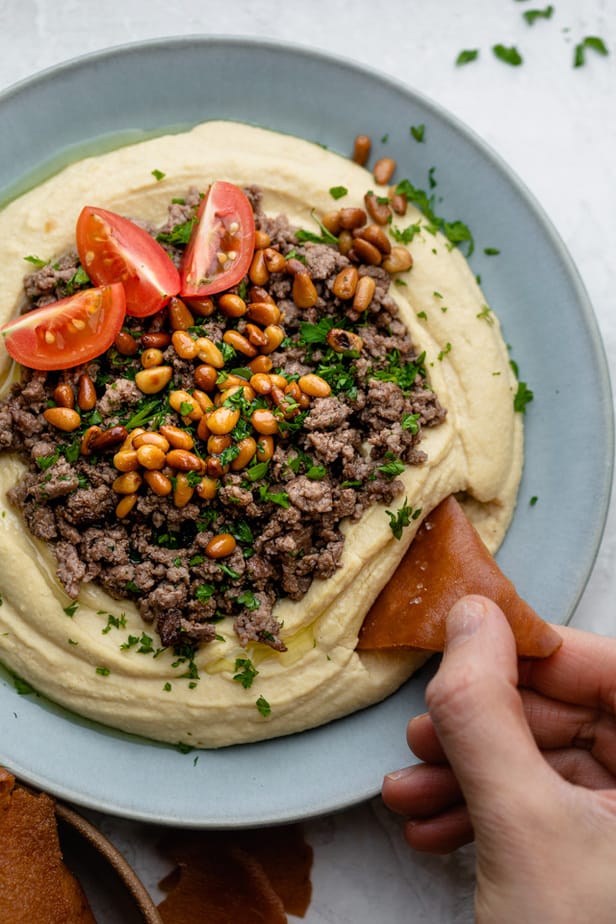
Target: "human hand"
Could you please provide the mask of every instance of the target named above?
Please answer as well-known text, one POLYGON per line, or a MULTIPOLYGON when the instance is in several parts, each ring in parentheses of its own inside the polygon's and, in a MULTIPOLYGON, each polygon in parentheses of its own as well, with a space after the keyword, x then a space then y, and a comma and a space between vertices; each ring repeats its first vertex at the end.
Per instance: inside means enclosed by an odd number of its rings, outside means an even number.
POLYGON ((518 661, 511 629, 499 608, 486 598, 475 596, 458 601, 448 617, 447 647, 441 666, 425 692, 429 713, 410 721, 407 732, 408 745, 423 762, 385 777, 382 797, 391 809, 410 818, 405 827, 406 840, 417 849, 444 854, 475 838, 477 862, 476 922, 573 924, 613 922, 616 918, 616 718, 616 641, 562 627, 563 646, 545 661, 518 661))

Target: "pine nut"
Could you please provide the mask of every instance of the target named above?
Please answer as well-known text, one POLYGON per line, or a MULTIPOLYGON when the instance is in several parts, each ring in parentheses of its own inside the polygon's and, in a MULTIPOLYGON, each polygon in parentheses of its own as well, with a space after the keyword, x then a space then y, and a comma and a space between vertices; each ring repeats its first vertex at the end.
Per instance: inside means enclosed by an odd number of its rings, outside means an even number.
POLYGON ((58 406, 73 409, 75 406, 75 398, 73 390, 70 384, 66 383, 60 383, 54 388, 53 395, 53 399, 58 406))
POLYGON ((339 214, 340 218, 340 227, 344 230, 353 230, 362 226, 366 223, 367 219, 366 213, 363 209, 355 207, 348 207, 340 210, 339 214))
POLYGON ((199 359, 203 362, 215 367, 216 369, 220 369, 224 367, 224 358, 221 351, 211 339, 207 337, 199 337, 196 342, 197 346, 197 354, 199 359))
POLYGON ((266 267, 269 273, 280 273, 285 271, 286 267, 286 259, 280 252, 272 248, 268 247, 263 251, 263 255, 266 267))
POLYGON ((174 448, 189 450, 193 448, 194 444, 194 440, 189 432, 173 425, 162 425, 159 429, 160 434, 164 437, 168 444, 174 448))
POLYGON ((152 348, 165 349, 171 342, 171 336, 168 332, 162 331, 154 331, 150 332, 147 332, 142 335, 140 341, 141 346, 146 349, 152 348))
POLYGON ((95 386, 90 376, 85 373, 79 377, 78 384, 77 404, 81 411, 88 411, 93 410, 96 405, 97 397, 95 386))
POLYGON ((194 492, 194 488, 190 484, 186 475, 181 471, 176 477, 176 485, 173 494, 173 500, 174 506, 181 508, 187 505, 192 498, 194 492))
POLYGON ((400 216, 404 216, 407 210, 408 202, 406 195, 402 193, 394 193, 391 195, 390 202, 391 207, 396 214, 400 216))
POLYGON ((256 455, 259 462, 269 461, 273 455, 275 446, 273 436, 266 434, 261 434, 257 442, 257 446, 256 455))
POLYGON ((172 483, 168 477, 160 471, 156 470, 147 470, 143 473, 143 477, 149 488, 158 496, 166 496, 170 494, 173 489, 172 483))
POLYGON ((272 369, 273 363, 269 356, 264 355, 260 355, 248 363, 248 366, 253 373, 267 373, 272 369))
POLYGON ((382 267, 392 274, 409 270, 413 264, 413 259, 411 254, 404 246, 393 246, 390 254, 382 262, 382 267))
POLYGON ((337 237, 341 229, 340 220, 340 214, 339 210, 336 210, 325 213, 321 218, 321 223, 329 232, 337 237))
POLYGON ((199 406, 204 413, 208 412, 214 405, 211 399, 207 393, 199 389, 194 389, 192 393, 192 397, 198 402, 199 406))
POLYGON ((281 344, 284 338, 284 332, 283 328, 272 323, 265 328, 264 333, 267 338, 267 345, 261 348, 263 353, 268 354, 275 351, 281 344))
POLYGON ((391 158, 385 157, 380 159, 374 164, 373 171, 373 176, 377 184, 381 185, 385 185, 389 183, 396 169, 396 162, 391 158))
POLYGON ((313 282, 308 272, 304 271, 295 275, 292 288, 292 295, 295 305, 300 308, 307 308, 312 307, 318 302, 318 294, 313 282))
POLYGON ((271 242, 271 239, 268 233, 258 228, 255 232, 255 249, 264 249, 270 246, 271 242))
POLYGON ((271 435, 278 432, 278 422, 272 411, 268 409, 256 409, 251 416, 251 423, 253 427, 258 433, 266 435, 271 435))
POLYGON ((365 135, 358 135, 354 141, 352 160, 361 166, 365 165, 370 155, 371 147, 371 140, 369 136, 365 135))
POLYGON ((220 478, 228 471, 229 465, 223 465, 219 458, 210 456, 206 461, 206 472, 208 476, 214 479, 220 478))
POLYGON ((375 246, 368 241, 358 237, 354 240, 353 249, 360 262, 375 266, 381 263, 383 255, 375 246))
POLYGON ((358 280, 358 272, 355 266, 350 265, 341 270, 337 275, 332 286, 332 290, 335 295, 342 300, 349 300, 354 296, 358 280))
POLYGON ((205 363, 196 367, 194 371, 194 376, 195 384, 202 390, 207 392, 214 389, 218 375, 218 370, 213 366, 205 363))
POLYGON ((267 325, 276 324, 280 321, 281 313, 277 306, 272 302, 250 302, 247 307, 247 314, 249 318, 259 324, 267 325))
POLYGON ((122 498, 116 506, 115 511, 116 516, 120 519, 125 518, 132 510, 137 502, 138 498, 137 494, 128 494, 122 498))
POLYGON ((174 410, 183 417, 186 417, 193 421, 200 420, 203 415, 203 412, 197 400, 192 397, 189 393, 183 390, 175 390, 169 394, 169 403, 173 410, 174 410))
POLYGON ((168 305, 169 324, 173 331, 181 330, 185 331, 194 326, 194 318, 189 308, 178 298, 173 297, 168 305))
POLYGON ((94 434, 89 443, 89 448, 95 453, 107 451, 118 446, 124 442, 128 434, 126 428, 120 424, 94 434))
POLYGON ((166 461, 168 465, 182 472, 195 471, 199 471, 203 470, 203 461, 195 454, 186 450, 178 449, 173 449, 168 452, 166 456, 166 461))
POLYGON ((262 395, 266 395, 271 392, 272 382, 269 375, 265 373, 255 373, 250 380, 250 384, 256 393, 262 395))
POLYGON ((363 347, 363 340, 359 335, 353 332, 337 328, 332 328, 328 333, 326 339, 327 344, 336 352, 341 353, 345 353, 350 351, 360 353, 363 347))
POLYGON ((136 471, 139 467, 139 462, 136 450, 125 449, 121 449, 113 456, 113 466, 119 471, 123 472, 136 471))
POLYGON ((283 375, 276 373, 270 373, 269 377, 272 384, 277 387, 283 389, 288 385, 288 381, 283 375))
POLYGON ((102 430, 98 425, 93 425, 86 430, 81 440, 80 447, 80 454, 86 456, 91 455, 92 452, 91 443, 94 438, 102 432, 102 430))
POLYGON ((380 225, 384 225, 388 223, 391 214, 391 210, 389 204, 379 201, 378 197, 372 192, 368 192, 364 197, 364 202, 368 213, 374 222, 380 225))
POLYGON ((236 540, 230 533, 222 533, 215 536, 210 539, 205 548, 205 553, 209 558, 216 559, 227 557, 235 551, 236 547, 236 540))
POLYGON ((138 471, 131 470, 122 474, 115 479, 112 485, 113 490, 117 493, 122 494, 131 494, 136 492, 142 484, 142 477, 138 471))
POLYGON ((356 236, 368 242, 378 249, 384 255, 388 255, 392 249, 390 241, 382 226, 375 224, 371 224, 359 230, 356 236))
POLYGON ((231 469, 234 471, 239 471, 248 465, 253 458, 256 452, 256 440, 252 437, 246 437, 238 442, 239 453, 231 462, 231 469))
POLYGON ((173 371, 172 366, 157 366, 141 370, 135 375, 135 383, 141 392, 145 394, 155 394, 159 392, 167 386, 171 379, 173 371))
POLYGON ((195 358, 197 354, 197 347, 195 341, 186 330, 176 330, 172 335, 172 344, 176 353, 180 358, 190 360, 195 358))
POLYGON ((169 450, 170 446, 168 441, 161 433, 153 431, 144 431, 133 438, 132 443, 133 449, 138 449, 145 445, 151 445, 156 446, 166 452, 169 450))
POLYGON ((139 463, 143 468, 150 470, 159 470, 163 468, 166 462, 166 456, 165 451, 156 445, 146 444, 141 446, 136 450, 139 463))
POLYGON ((223 293, 218 299, 218 309, 227 317, 240 317, 246 314, 247 308, 246 302, 239 295, 231 293, 223 293))
POLYGON ((373 299, 376 288, 375 280, 370 276, 362 276, 359 281, 353 301, 353 309, 360 313, 368 309, 373 299))
POLYGON ((353 244, 353 238, 351 232, 347 230, 343 230, 340 234, 338 238, 338 249, 341 254, 345 256, 349 253, 352 248, 353 244))
POLYGON ((255 251, 248 273, 250 280, 256 285, 263 286, 269 281, 269 272, 266 265, 263 250, 259 249, 255 251))
POLYGON ((267 338, 262 329, 256 325, 251 323, 246 323, 245 328, 245 333, 247 336, 250 343, 259 348, 267 345, 267 338))
POLYGON ((161 349, 151 347, 153 348, 147 348, 141 355, 141 364, 143 369, 146 369, 159 366, 163 363, 163 353, 161 349))
POLYGON ((208 426, 212 434, 229 434, 237 424, 240 417, 240 410, 222 406, 207 415, 208 426))
POLYGON ((223 335, 223 342, 224 342, 230 345, 238 352, 251 358, 257 355, 257 348, 251 344, 249 340, 238 331, 234 330, 227 330, 223 335))
POLYGON ((115 347, 119 353, 125 356, 133 356, 138 350, 138 342, 128 331, 119 331, 115 338, 114 343, 115 347))
POLYGON ((208 317, 212 315, 216 309, 215 305, 212 299, 208 297, 194 297, 186 300, 192 312, 200 317, 208 317))
POLYGON ((47 422, 54 427, 64 432, 72 432, 80 426, 81 420, 79 413, 74 409, 67 407, 53 407, 45 410, 43 415, 47 422))
POLYGON ((199 421, 197 428, 197 436, 201 441, 205 442, 208 438, 210 434, 209 429, 207 425, 207 417, 203 416, 199 421))
POLYGON ((213 500, 216 496, 218 488, 218 481, 205 475, 196 487, 196 491, 199 496, 200 497, 205 500, 213 500))
POLYGON ((309 372, 308 374, 301 376, 298 380, 299 387, 303 392, 311 397, 325 397, 331 395, 331 388, 328 382, 320 376, 309 372))
POLYGON ((207 439, 207 452, 213 455, 217 455, 221 453, 226 449, 232 445, 232 438, 227 434, 211 434, 207 439))

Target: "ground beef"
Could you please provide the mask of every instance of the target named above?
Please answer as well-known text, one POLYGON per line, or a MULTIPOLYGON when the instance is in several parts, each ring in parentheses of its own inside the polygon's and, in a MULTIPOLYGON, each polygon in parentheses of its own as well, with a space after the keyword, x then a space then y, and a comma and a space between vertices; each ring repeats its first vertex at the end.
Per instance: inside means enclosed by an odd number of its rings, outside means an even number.
MULTIPOLYGON (((440 424, 446 413, 427 384, 425 370, 389 293, 390 277, 383 268, 358 264, 358 273, 375 279, 374 298, 361 316, 333 293, 335 276, 352 262, 332 245, 300 241, 285 216, 268 217, 261 211, 261 191, 253 186, 246 191, 254 210, 257 227, 271 237, 271 248, 295 260, 294 271, 304 265, 318 293, 315 305, 299 309, 293 300, 293 273, 273 271, 265 284, 257 287, 247 278, 230 290, 250 303, 276 301, 286 337, 278 349, 268 354, 274 370, 289 383, 312 371, 332 387, 329 395, 308 399, 308 405, 280 403, 273 456, 234 470, 235 448, 252 433, 251 415, 256 407, 279 407, 268 398, 241 390, 234 405, 240 416, 227 444, 211 448, 208 435, 167 401, 171 391, 195 389, 195 368, 204 360, 181 358, 171 343, 163 348, 163 363, 172 368, 172 381, 162 394, 144 395, 135 383, 142 349, 130 357, 113 348, 92 363, 56 374, 27 371, 0 403, 0 449, 19 454, 29 469, 8 495, 34 536, 48 542, 57 559, 57 575, 69 597, 76 598, 82 582, 95 581, 117 600, 134 599, 145 622, 156 629, 162 645, 175 647, 190 676, 193 648, 216 638, 219 620, 231 619, 240 644, 259 642, 284 650, 274 606, 281 595, 300 601, 315 578, 328 579, 339 569, 344 543, 342 520, 359 517, 374 502, 389 504, 405 490, 398 475, 402 467, 422 463, 421 428, 440 424), (122 495, 116 489, 120 473, 113 460, 125 436, 139 427, 153 432, 166 423, 190 432, 200 457, 220 463, 215 499, 203 500, 196 493, 180 506, 174 496, 155 493, 144 480, 129 514, 122 518, 115 512, 122 495), (97 394, 96 407, 82 414, 82 426, 73 434, 56 429, 44 418, 59 383, 76 390, 82 375, 90 377, 97 394), (338 353, 329 346, 326 336, 332 326, 356 332, 363 344, 359 353, 338 353), (91 427, 120 429, 118 442, 92 453, 83 438, 91 427), (209 554, 211 540, 223 534, 232 535, 236 548, 219 560, 209 554)), ((221 394, 228 374, 245 382, 250 355, 229 351, 224 332, 231 329, 249 338, 251 317, 230 317, 219 311, 203 316, 195 309, 194 337, 208 337, 224 351, 224 369, 217 368, 218 387, 210 391, 210 400, 221 394)), ((24 280, 28 308, 63 297, 88 282, 74 254, 67 254, 38 269, 24 280)), ((160 228, 147 227, 179 265, 183 250, 180 233, 193 222, 202 192, 192 188, 183 201, 171 204, 167 220, 160 228)), ((126 318, 125 325, 138 342, 145 333, 171 333, 165 309, 148 319, 126 318)), ((192 491, 202 476, 164 467, 174 491, 183 477, 192 491)), ((140 642, 149 651, 146 633, 140 642)))

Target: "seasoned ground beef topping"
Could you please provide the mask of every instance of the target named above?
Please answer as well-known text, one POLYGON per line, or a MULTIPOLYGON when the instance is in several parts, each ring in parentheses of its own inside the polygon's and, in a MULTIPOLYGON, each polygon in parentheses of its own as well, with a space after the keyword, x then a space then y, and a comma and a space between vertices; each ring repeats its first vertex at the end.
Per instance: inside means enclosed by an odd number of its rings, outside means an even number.
MULTIPOLYGON (((257 248, 248 276, 235 288, 210 298, 172 301, 162 312, 144 319, 128 318, 113 347, 95 361, 75 369, 51 373, 27 371, 0 404, 0 449, 18 453, 29 468, 9 494, 32 534, 47 543, 57 559, 57 576, 69 597, 75 599, 83 582, 98 582, 113 598, 134 600, 143 618, 154 625, 164 646, 197 645, 215 639, 217 622, 230 617, 242 646, 253 640, 285 650, 273 609, 278 597, 301 600, 314 579, 328 579, 339 567, 344 541, 341 524, 377 502, 390 503, 405 490, 398 476, 407 465, 421 464, 426 458, 420 447, 422 427, 439 425, 446 413, 427 384, 422 356, 417 353, 389 295, 390 272, 362 258, 361 247, 342 253, 331 234, 317 235, 292 228, 284 216, 271 218, 262 213, 258 188, 247 191, 256 215, 257 248)), ((75 255, 68 253, 25 279, 26 310, 54 301, 89 283, 75 255)), ((191 189, 183 202, 173 202, 163 228, 149 228, 178 265, 199 203, 199 191, 191 189)))

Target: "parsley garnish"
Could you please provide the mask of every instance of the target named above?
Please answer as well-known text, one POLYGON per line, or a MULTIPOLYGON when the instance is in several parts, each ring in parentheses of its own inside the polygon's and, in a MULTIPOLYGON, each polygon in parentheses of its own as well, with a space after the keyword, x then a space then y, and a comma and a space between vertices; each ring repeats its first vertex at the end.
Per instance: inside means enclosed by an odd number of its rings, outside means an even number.
POLYGON ((514 397, 514 411, 525 414, 527 405, 533 400, 534 396, 533 392, 528 388, 526 383, 522 381, 519 381, 517 391, 514 397))
POLYGON ((32 255, 24 257, 24 260, 34 265, 37 269, 46 266, 49 262, 32 255))
POLYGON ((159 182, 163 179, 165 178, 166 174, 158 169, 155 169, 151 171, 152 176, 159 182))
POLYGON ((493 247, 487 247, 485 248, 484 249, 484 254, 490 256, 495 255, 499 255, 501 251, 497 248, 493 247))
POLYGON ((515 46, 506 46, 500 43, 493 46, 492 50, 496 58, 512 66, 519 66, 523 63, 523 59, 515 46))
POLYGON ((387 356, 388 365, 383 369, 372 372, 373 377, 382 381, 388 381, 393 382, 399 386, 403 391, 409 391, 414 385, 418 375, 425 376, 425 352, 420 355, 414 362, 401 362, 400 355, 398 350, 392 350, 387 356))
POLYGON ((543 9, 535 9, 527 10, 522 13, 523 17, 529 25, 533 25, 538 19, 548 19, 552 17, 555 8, 551 5, 549 5, 543 9))
POLYGON ((270 492, 270 491, 266 484, 259 487, 259 496, 261 501, 270 501, 286 509, 290 506, 290 501, 286 492, 270 492))
POLYGON ((300 322, 300 336, 299 340, 301 344, 320 343, 326 343, 326 339, 328 334, 334 327, 336 323, 334 319, 329 317, 323 317, 316 323, 300 322))
POLYGON ((73 617, 76 611, 79 606, 79 601, 74 601, 67 606, 63 608, 64 613, 71 618, 73 617))
POLYGON ((36 693, 35 689, 31 685, 16 674, 13 674, 12 676, 14 688, 19 695, 26 695, 36 693))
POLYGON ((256 706, 258 710, 263 717, 268 717, 271 713, 271 706, 263 696, 259 696, 258 700, 256 702, 256 706))
POLYGON ((402 461, 394 457, 382 465, 378 466, 378 470, 386 476, 390 480, 396 477, 404 471, 406 466, 402 461))
POLYGON ((299 229, 295 235, 297 241, 304 242, 309 241, 311 242, 338 245, 338 238, 329 231, 316 217, 313 210, 312 216, 319 226, 321 233, 320 235, 305 229, 299 229))
POLYGON ((400 540, 402 536, 403 529, 410 525, 411 520, 415 520, 421 515, 421 508, 414 510, 408 503, 406 497, 403 506, 395 513, 387 510, 386 512, 390 519, 389 525, 395 539, 400 540))
POLYGON ((452 244, 457 245, 466 242, 468 245, 467 256, 471 256, 474 249, 474 240, 469 228, 465 223, 459 220, 450 222, 437 215, 434 210, 434 196, 430 196, 423 190, 416 187, 407 179, 403 179, 397 184, 395 192, 406 196, 407 200, 420 209, 430 224, 425 226, 425 230, 434 232, 439 229, 452 244))
POLYGON ((403 430, 409 430, 412 434, 416 434, 419 430, 419 423, 420 413, 408 413, 403 415, 401 422, 401 426, 403 430))
POLYGON ((404 229, 400 229, 394 226, 390 226, 390 234, 397 242, 408 245, 421 230, 421 224, 419 222, 409 225, 404 229))
POLYGON ((334 186, 329 189, 330 196, 336 200, 340 199, 348 194, 348 189, 341 185, 339 186, 334 186))
POLYGON ((258 609, 261 605, 258 599, 252 591, 248 589, 238 596, 237 601, 240 605, 251 611, 258 609))
POLYGON ((461 66, 470 63, 474 61, 478 58, 479 54, 479 49, 466 49, 459 52, 455 62, 456 66, 461 66))
POLYGON ((233 677, 233 679, 242 685, 244 689, 250 688, 255 678, 259 672, 248 658, 236 658, 234 669, 236 672, 233 677))
POLYGON ((586 49, 590 49, 604 56, 610 54, 605 43, 600 37, 594 36, 588 36, 575 46, 574 55, 573 67, 582 67, 585 63, 585 53, 586 49))
POLYGON ((100 666, 96 668, 96 673, 102 676, 108 676, 110 673, 110 669, 104 666, 100 666))
POLYGON ((425 138, 425 124, 422 123, 416 126, 410 126, 410 132, 413 138, 419 143, 424 142, 425 138))
POLYGON ((157 235, 156 239, 159 243, 179 247, 187 246, 191 236, 193 228, 197 220, 195 216, 185 222, 175 226, 170 232, 162 232, 157 235))

